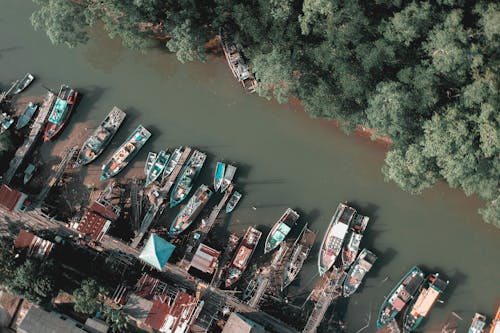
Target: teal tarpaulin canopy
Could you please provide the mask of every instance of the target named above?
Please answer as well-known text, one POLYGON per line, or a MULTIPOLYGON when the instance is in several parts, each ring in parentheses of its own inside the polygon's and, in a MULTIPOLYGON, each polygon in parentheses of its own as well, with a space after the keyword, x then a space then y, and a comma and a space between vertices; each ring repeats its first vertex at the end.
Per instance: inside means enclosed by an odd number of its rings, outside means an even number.
POLYGON ((167 263, 175 248, 175 246, 162 238, 154 234, 151 234, 148 240, 139 257, 143 261, 159 270, 163 270, 163 268, 167 263))

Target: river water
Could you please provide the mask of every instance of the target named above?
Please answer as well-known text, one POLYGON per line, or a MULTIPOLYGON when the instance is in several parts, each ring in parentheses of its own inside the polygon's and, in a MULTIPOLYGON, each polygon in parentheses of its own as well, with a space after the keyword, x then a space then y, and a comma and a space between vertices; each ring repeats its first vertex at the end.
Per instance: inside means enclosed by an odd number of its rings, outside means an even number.
MULTIPOLYGON (((206 63, 182 64, 163 50, 153 50, 143 54, 124 49, 117 40, 111 40, 99 29, 93 32, 93 40, 86 45, 75 49, 52 45, 43 32, 35 32, 28 21, 34 5, 27 1, 10 1, 0 0, 0 84, 4 87, 28 71, 35 74, 39 80, 26 93, 41 95, 44 90, 41 84, 56 90, 63 81, 82 91, 85 97, 60 140, 64 140, 79 123, 98 124, 114 104, 128 112, 128 119, 110 147, 115 149, 137 124, 141 123, 153 131, 153 138, 128 171, 142 167, 148 150, 185 145, 197 146, 210 155, 201 180, 209 182, 217 159, 236 161, 240 168, 237 177, 237 185, 246 194, 229 220, 228 229, 242 232, 249 225, 258 225, 266 232, 287 206, 298 209, 302 216, 319 235, 299 282, 289 293, 306 293, 317 277, 316 260, 319 243, 338 202, 347 200, 371 218, 363 244, 379 255, 379 260, 360 291, 349 300, 346 318, 353 333, 364 326, 368 311, 372 313, 372 325, 383 298, 408 268, 415 264, 431 272, 438 271, 450 280, 450 285, 443 297, 444 303, 436 306, 427 320, 426 328, 437 326, 454 310, 464 318, 459 331, 464 331, 475 310, 492 315, 500 301, 499 230, 482 222, 476 210, 483 204, 475 198, 466 198, 463 193, 441 184, 419 196, 413 196, 403 192, 393 183, 385 183, 380 170, 384 157, 385 147, 366 139, 345 135, 330 122, 310 119, 302 112, 252 95, 246 95, 234 80, 222 59, 209 59, 206 63)), ((96 169, 113 149, 109 148, 96 163, 96 169)))

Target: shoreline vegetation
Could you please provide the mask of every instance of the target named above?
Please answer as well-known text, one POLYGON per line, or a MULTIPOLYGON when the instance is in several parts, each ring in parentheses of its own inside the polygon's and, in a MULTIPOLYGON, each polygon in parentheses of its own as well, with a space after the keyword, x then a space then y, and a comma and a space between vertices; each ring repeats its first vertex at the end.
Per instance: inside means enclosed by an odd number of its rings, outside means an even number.
POLYGON ((374 2, 333 2, 322 0, 198 1, 188 3, 154 0, 143 1, 95 0, 72 1, 58 0, 34 0, 39 6, 30 19, 34 27, 45 31, 52 43, 74 47, 89 40, 88 27, 101 21, 111 38, 118 37, 128 48, 146 51, 154 42, 161 42, 182 61, 203 61, 214 48, 213 39, 221 25, 230 33, 233 40, 243 52, 259 82, 258 94, 269 99, 274 97, 279 103, 293 103, 297 99, 309 115, 316 118, 333 119, 347 132, 356 132, 386 143, 388 148, 382 173, 406 191, 417 195, 443 178, 451 188, 461 188, 468 196, 476 194, 487 203, 480 211, 485 221, 500 228, 500 98, 499 94, 500 4, 489 0, 466 2, 452 0, 431 2, 406 2, 386 0, 374 2))

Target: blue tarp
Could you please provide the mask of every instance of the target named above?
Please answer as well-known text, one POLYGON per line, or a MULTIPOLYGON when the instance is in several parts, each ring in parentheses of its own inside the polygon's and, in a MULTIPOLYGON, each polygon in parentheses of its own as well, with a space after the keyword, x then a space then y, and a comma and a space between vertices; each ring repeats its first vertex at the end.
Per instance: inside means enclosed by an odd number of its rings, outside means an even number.
POLYGON ((143 261, 159 270, 163 270, 173 252, 174 252, 175 246, 162 238, 152 233, 148 240, 139 257, 143 261))

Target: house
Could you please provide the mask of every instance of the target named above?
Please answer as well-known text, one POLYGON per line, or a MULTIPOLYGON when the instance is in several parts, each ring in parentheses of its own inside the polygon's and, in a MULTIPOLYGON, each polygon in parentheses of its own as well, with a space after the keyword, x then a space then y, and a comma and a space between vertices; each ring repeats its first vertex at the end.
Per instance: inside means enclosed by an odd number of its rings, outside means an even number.
POLYGON ((55 244, 47 240, 45 240, 26 230, 22 229, 19 233, 15 240, 14 248, 18 250, 25 251, 28 256, 46 257, 50 254, 55 244))
POLYGON ((29 203, 27 200, 27 195, 23 193, 11 188, 5 184, 0 187, 0 206, 10 211, 24 211, 29 203))
POLYGON ((190 264, 190 266, 204 273, 212 274, 218 265, 218 259, 220 255, 220 252, 202 243, 198 247, 198 248, 190 264))
POLYGON ((221 333, 236 333, 234 332, 243 333, 265 333, 266 331, 263 326, 247 318, 240 314, 233 312, 228 319, 221 333))
POLYGON ((174 250, 175 246, 162 238, 154 234, 151 234, 139 257, 139 259, 158 270, 163 270, 174 250))
POLYGON ((82 235, 88 237, 93 241, 100 242, 102 238, 106 233, 112 223, 118 219, 120 211, 120 208, 111 204, 104 200, 96 200, 89 208, 89 209, 79 222, 71 224, 71 227, 77 230, 82 235))

